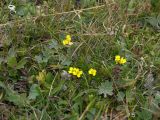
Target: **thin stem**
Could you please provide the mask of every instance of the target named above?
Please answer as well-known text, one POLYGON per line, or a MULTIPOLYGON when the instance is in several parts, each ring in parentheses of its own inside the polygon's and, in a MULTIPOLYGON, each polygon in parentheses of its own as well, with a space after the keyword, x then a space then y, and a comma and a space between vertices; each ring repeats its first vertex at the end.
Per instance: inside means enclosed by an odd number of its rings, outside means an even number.
POLYGON ((51 84, 50 89, 48 96, 49 98, 50 96, 53 88, 53 84, 58 74, 57 72, 51 84))
POLYGON ((82 114, 79 118, 78 120, 82 120, 83 119, 85 115, 88 111, 94 102, 95 100, 94 98, 88 105, 82 114))

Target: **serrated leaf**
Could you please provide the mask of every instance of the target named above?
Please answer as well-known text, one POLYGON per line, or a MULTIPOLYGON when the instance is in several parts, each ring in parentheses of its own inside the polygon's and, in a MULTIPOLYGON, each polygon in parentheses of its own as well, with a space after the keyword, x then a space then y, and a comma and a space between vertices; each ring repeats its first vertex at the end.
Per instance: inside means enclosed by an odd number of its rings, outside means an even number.
POLYGON ((138 118, 141 120, 152 120, 152 114, 148 109, 147 111, 147 107, 146 109, 142 109, 142 111, 137 111, 138 118))
POLYGON ((43 62, 42 57, 41 55, 37 55, 36 57, 35 55, 35 59, 38 63, 42 63, 43 62))
POLYGON ((42 56, 42 55, 35 56, 35 60, 39 63, 47 63, 49 59, 50 55, 47 56, 47 52, 46 54, 44 53, 46 56, 42 56))
POLYGON ((123 100, 125 96, 126 95, 122 92, 118 92, 117 97, 118 102, 119 101, 123 101, 123 100))
POLYGON ((102 85, 99 86, 98 92, 99 94, 103 94, 105 98, 107 95, 113 95, 113 86, 112 88, 113 83, 108 81, 105 82, 100 84, 102 85))
POLYGON ((159 24, 160 25, 159 17, 147 17, 146 20, 147 24, 148 23, 154 28, 159 30, 160 28, 159 24))
POLYGON ((49 43, 49 48, 53 49, 52 48, 58 49, 59 47, 58 42, 56 40, 52 40, 50 44, 49 43))
POLYGON ((27 106, 29 102, 26 97, 25 94, 21 94, 21 95, 14 91, 10 88, 6 86, 3 84, 2 85, 0 84, 3 88, 4 86, 5 92, 5 100, 6 100, 13 103, 15 105, 22 107, 27 106))
POLYGON ((38 85, 37 84, 33 84, 30 89, 29 95, 28 98, 33 100, 37 99, 35 98, 38 97, 40 94, 40 89, 38 85))
POLYGON ((26 106, 28 103, 26 97, 22 95, 17 94, 19 93, 10 92, 10 94, 9 92, 6 98, 7 100, 14 103, 14 105, 21 106, 26 106))

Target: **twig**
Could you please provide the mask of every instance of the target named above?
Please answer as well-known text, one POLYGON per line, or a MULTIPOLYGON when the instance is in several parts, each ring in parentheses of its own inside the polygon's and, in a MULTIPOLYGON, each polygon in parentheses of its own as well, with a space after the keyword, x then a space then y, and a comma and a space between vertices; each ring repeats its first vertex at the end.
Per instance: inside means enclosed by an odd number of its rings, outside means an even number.
POLYGON ((79 45, 74 51, 71 56, 71 58, 74 56, 78 49, 82 46, 84 42, 83 42, 80 44, 79 45))

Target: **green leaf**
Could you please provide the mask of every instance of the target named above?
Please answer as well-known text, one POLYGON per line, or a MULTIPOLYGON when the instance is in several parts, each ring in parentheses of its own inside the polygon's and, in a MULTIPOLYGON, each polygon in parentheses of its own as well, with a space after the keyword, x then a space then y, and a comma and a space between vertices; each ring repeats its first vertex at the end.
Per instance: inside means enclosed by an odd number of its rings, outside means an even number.
POLYGON ((107 95, 113 95, 113 86, 112 88, 113 83, 108 81, 105 82, 100 84, 102 85, 99 86, 98 92, 99 94, 103 94, 105 98, 107 95))
POLYGON ((26 16, 27 15, 29 11, 27 7, 25 6, 19 6, 18 8, 17 6, 16 13, 17 15, 22 16, 26 16))
POLYGON ((18 69, 24 68, 24 66, 27 62, 27 60, 25 59, 23 59, 19 61, 16 67, 18 69))
POLYGON ((147 23, 148 23, 154 28, 160 30, 160 25, 159 27, 160 21, 160 17, 159 16, 157 17, 148 17, 145 19, 147 23))
POLYGON ((6 87, 3 82, 0 81, 0 87, 5 89, 6 87))
POLYGON ((9 57, 7 61, 8 66, 13 68, 17 66, 17 62, 16 57, 9 57))
POLYGON ((94 118, 96 114, 96 108, 91 108, 88 112, 86 116, 87 120, 94 120, 94 118))
POLYGON ((62 81, 56 86, 58 87, 55 87, 52 91, 52 95, 53 95, 61 91, 65 82, 66 81, 62 81))
POLYGON ((128 5, 128 11, 129 13, 133 13, 134 12, 134 8, 135 0, 130 0, 129 4, 128 5))
POLYGON ((2 68, 2 63, 4 60, 4 59, 0 57, 0 71, 2 68))
POLYGON ((42 57, 41 55, 37 55, 39 56, 35 56, 35 60, 39 63, 42 63, 43 62, 42 57))
POLYGON ((157 92, 155 95, 155 100, 157 104, 160 104, 160 92, 157 92))
POLYGON ((37 55, 39 56, 35 56, 35 60, 39 63, 47 63, 49 59, 50 56, 49 55, 47 56, 37 55))
POLYGON ((27 5, 28 10, 31 15, 35 15, 36 13, 36 9, 34 5, 30 4, 27 5))
POLYGON ((127 90, 126 93, 126 100, 129 104, 130 103, 135 100, 134 93, 133 91, 129 90, 127 90))
POLYGON ((56 40, 52 40, 50 44, 49 43, 49 48, 52 49, 53 48, 58 49, 59 47, 58 42, 56 40))
POLYGON ((37 96, 38 97, 40 94, 40 89, 38 85, 37 84, 33 84, 30 89, 29 95, 28 98, 31 99, 35 100, 37 96))
POLYGON ((119 101, 123 101, 123 100, 125 96, 126 95, 122 92, 118 92, 117 97, 118 102, 119 101))
POLYGON ((81 3, 84 7, 86 7, 91 6, 96 4, 96 0, 82 0, 81 3))
POLYGON ((22 95, 17 94, 17 93, 12 92, 7 94, 9 95, 6 97, 8 101, 13 102, 15 105, 23 107, 21 106, 27 106, 28 103, 26 97, 22 95))
POLYGON ((14 91, 9 87, 4 84, 0 81, 0 87, 4 89, 5 93, 5 98, 3 98, 7 101, 11 102, 15 105, 19 106, 20 107, 24 107, 28 105, 29 101, 27 99, 25 94, 22 94, 20 95, 14 91))
POLYGON ((10 48, 8 53, 8 57, 15 57, 16 56, 16 52, 15 48, 11 47, 13 48, 10 48))
POLYGON ((159 0, 151 0, 152 9, 155 10, 153 11, 158 13, 160 10, 160 6, 159 8, 160 2, 159 0))
POLYGON ((48 72, 46 76, 46 82, 48 83, 52 83, 52 82, 54 78, 53 74, 50 72, 48 72))
POLYGON ((18 75, 17 72, 17 70, 15 69, 10 69, 8 70, 9 76, 16 77, 14 76, 18 75))
POLYGON ((139 119, 140 117, 140 120, 152 120, 152 113, 148 110, 146 109, 148 108, 141 110, 143 111, 138 111, 136 112, 138 116, 139 119))
POLYGON ((61 65, 67 66, 71 65, 72 61, 70 58, 65 58, 61 63, 61 65))

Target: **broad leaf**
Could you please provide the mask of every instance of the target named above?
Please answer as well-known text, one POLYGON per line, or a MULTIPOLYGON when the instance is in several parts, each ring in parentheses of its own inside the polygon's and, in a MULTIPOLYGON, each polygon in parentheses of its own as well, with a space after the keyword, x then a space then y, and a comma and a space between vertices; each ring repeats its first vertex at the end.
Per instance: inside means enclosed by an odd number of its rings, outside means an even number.
POLYGON ((100 84, 102 85, 99 86, 98 92, 99 94, 103 94, 105 98, 107 95, 113 95, 113 86, 112 88, 113 83, 108 81, 105 82, 100 84))
POLYGON ((28 98, 31 99, 35 100, 37 96, 41 95, 40 94, 40 89, 38 85, 37 84, 33 84, 30 89, 29 95, 28 98))

